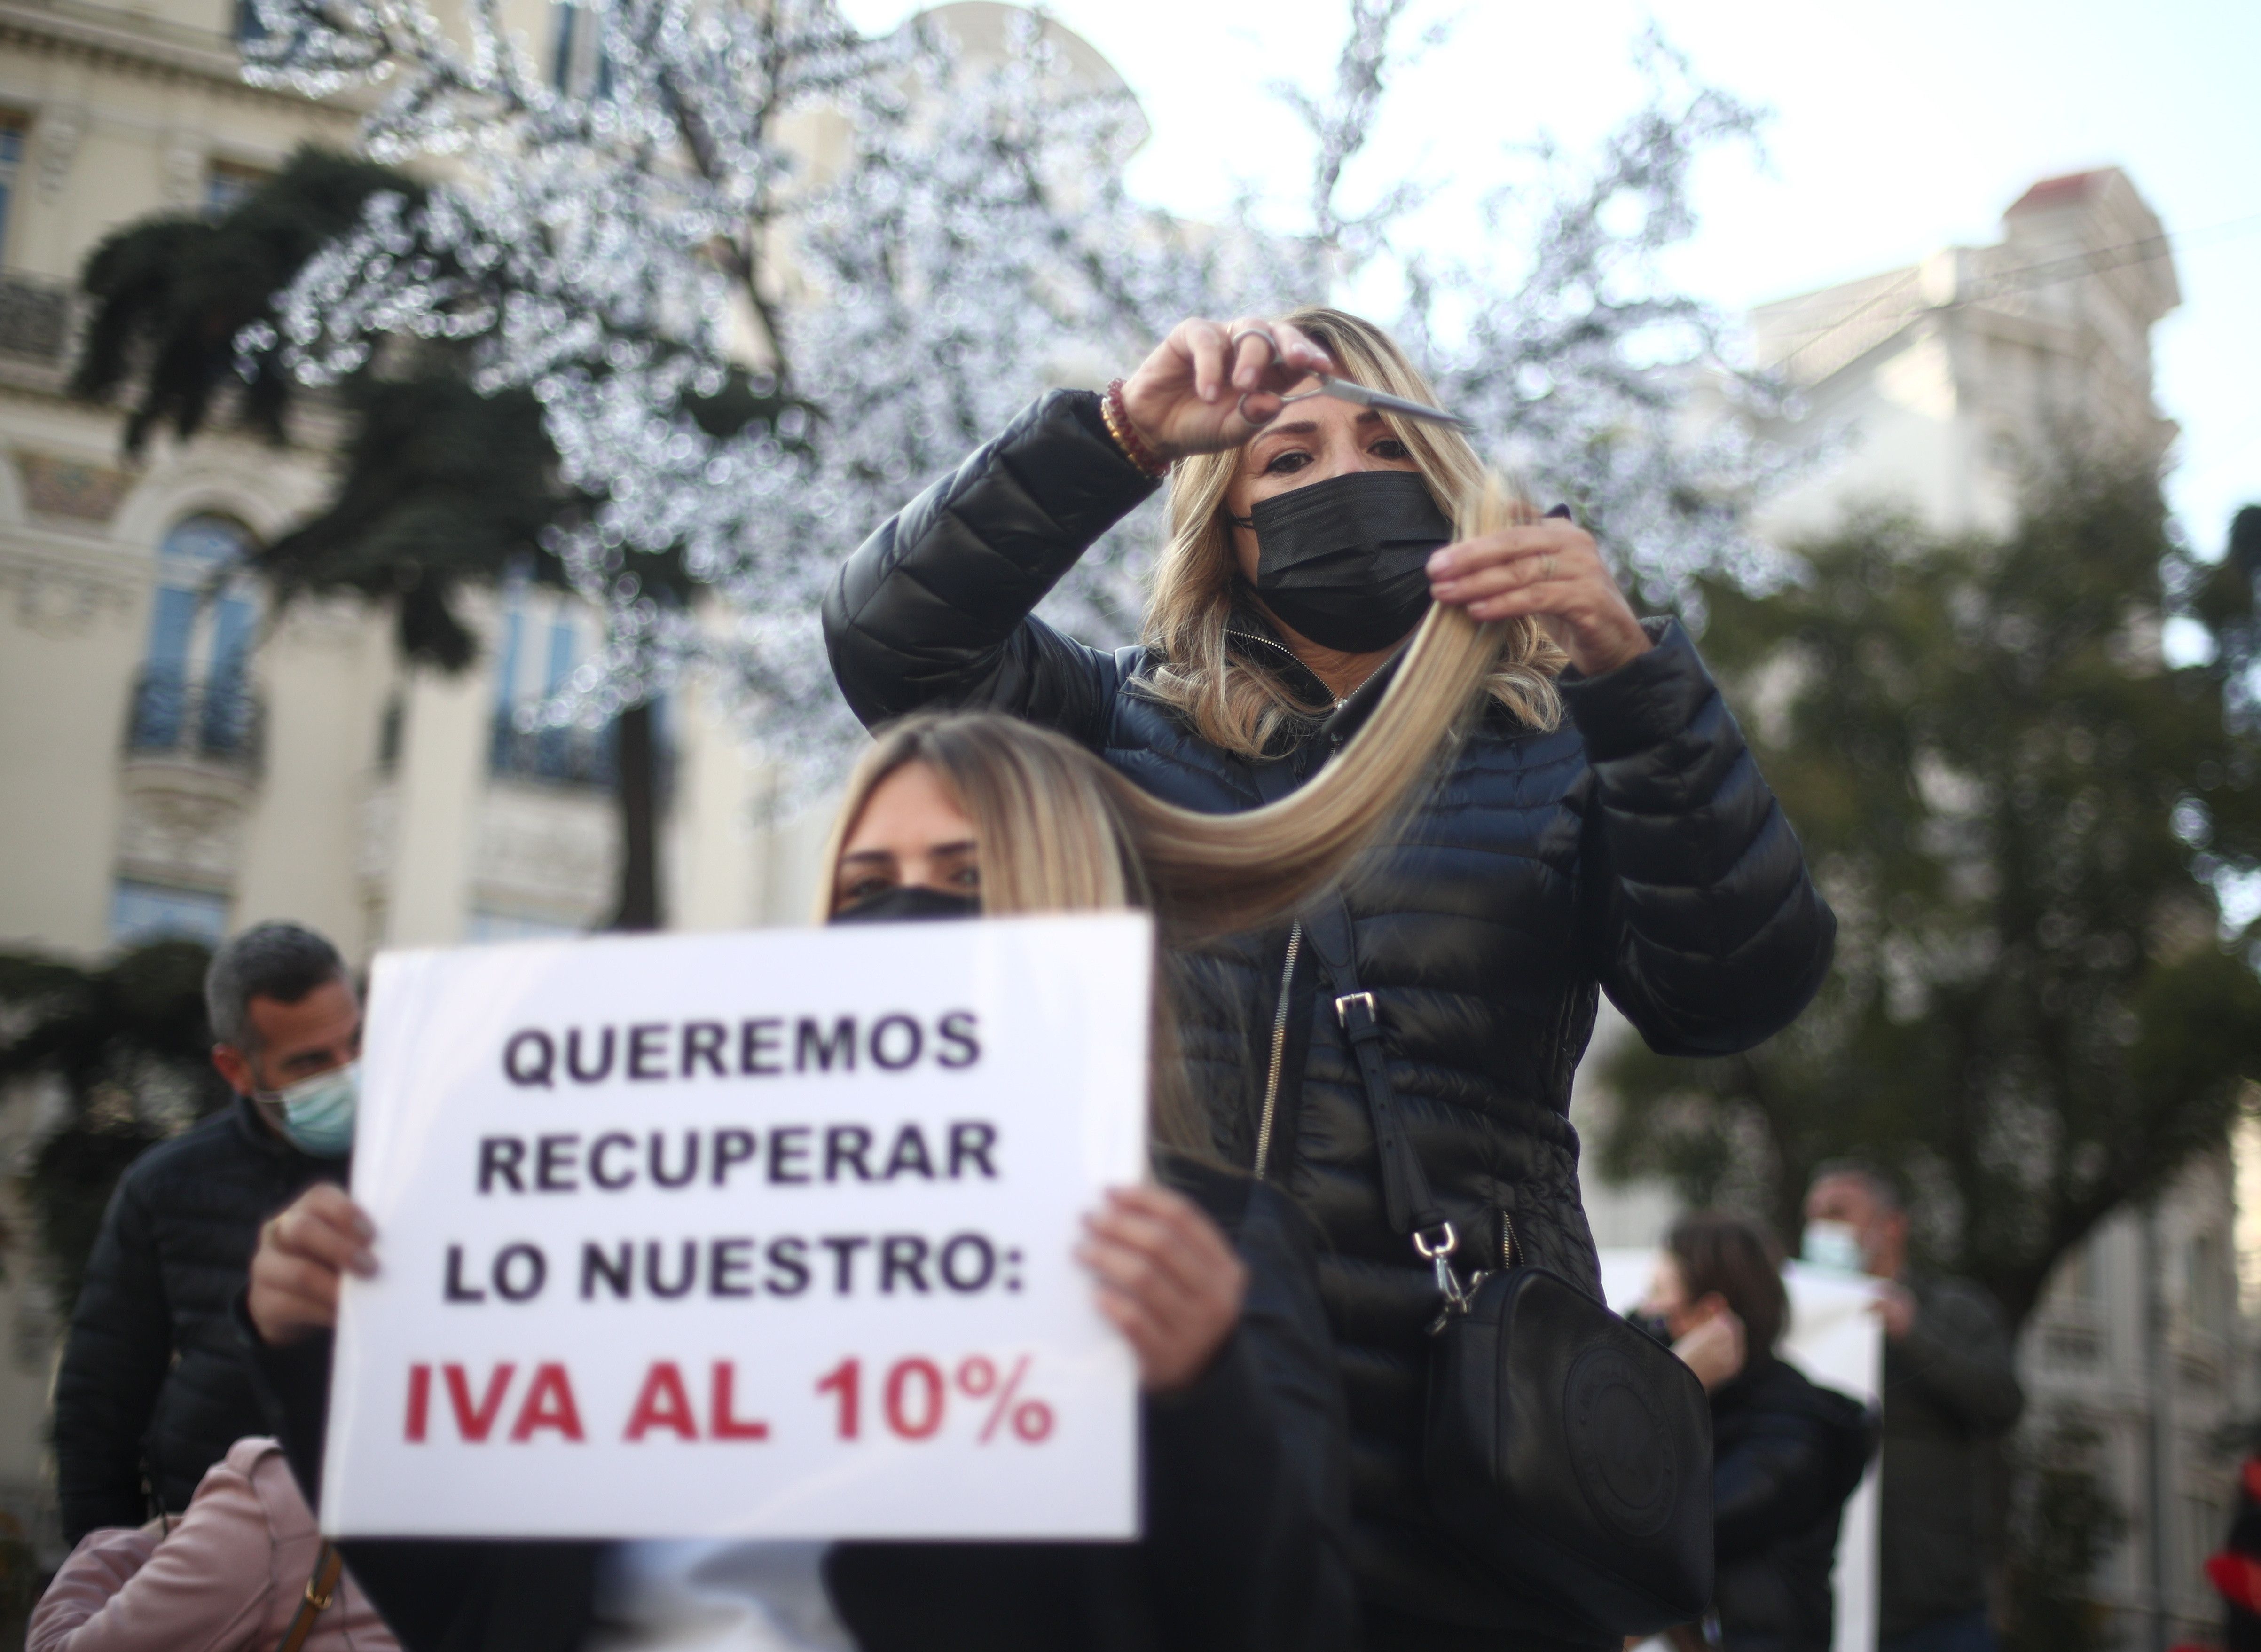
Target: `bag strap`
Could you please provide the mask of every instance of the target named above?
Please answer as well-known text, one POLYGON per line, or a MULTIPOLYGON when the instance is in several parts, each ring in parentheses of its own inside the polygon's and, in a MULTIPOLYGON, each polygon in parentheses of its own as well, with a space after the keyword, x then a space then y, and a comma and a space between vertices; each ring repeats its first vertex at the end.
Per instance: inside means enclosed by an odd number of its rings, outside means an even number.
POLYGON ((320 1612, 327 1609, 334 1599, 343 1569, 343 1558, 333 1542, 324 1539, 319 1549, 314 1570, 308 1579, 298 1608, 278 1648, 278 1652, 301 1652, 320 1612))
POLYGON ((1389 1075, 1375 996, 1360 986, 1356 970, 1354 935, 1347 904, 1338 892, 1322 901, 1303 917, 1305 930, 1332 984, 1334 1009, 1360 1067, 1382 1170, 1385 1210, 1393 1229, 1410 1237, 1418 1253, 1435 1267, 1439 1286, 1449 1303, 1458 1303, 1464 1295, 1448 1261, 1458 1239, 1408 1137, 1389 1075))

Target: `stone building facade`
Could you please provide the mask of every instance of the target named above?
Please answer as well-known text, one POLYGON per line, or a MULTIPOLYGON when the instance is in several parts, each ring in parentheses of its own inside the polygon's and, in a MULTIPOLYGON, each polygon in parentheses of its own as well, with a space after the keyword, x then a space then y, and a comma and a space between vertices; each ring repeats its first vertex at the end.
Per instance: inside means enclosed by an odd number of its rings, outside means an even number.
POLYGON ((2001 241, 1984 248, 1944 248, 1914 265, 1760 306, 1749 319, 1757 363, 1784 375, 1805 399, 1792 440, 1835 442, 1837 455, 1769 502, 1763 526, 1778 540, 1830 525, 1848 505, 1872 498, 1910 506, 1942 530, 2006 528, 2030 470, 2066 447, 2164 461, 2177 430, 2154 403, 2150 328, 2180 303, 2179 288, 2162 225, 2122 172, 2110 168, 2038 182, 2005 212, 2001 241))

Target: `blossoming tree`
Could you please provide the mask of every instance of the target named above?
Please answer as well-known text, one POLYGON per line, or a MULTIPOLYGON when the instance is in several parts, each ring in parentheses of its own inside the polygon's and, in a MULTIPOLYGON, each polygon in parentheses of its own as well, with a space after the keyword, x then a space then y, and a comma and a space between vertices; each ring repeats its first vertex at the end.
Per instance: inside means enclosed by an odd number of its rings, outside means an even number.
MULTIPOLYGON (((1343 190, 1385 97, 1408 0, 1354 0, 1334 87, 1288 100, 1314 141, 1309 225, 1283 233, 1252 207, 1217 225, 1184 225, 1132 198, 1122 178, 1143 119, 1125 90, 1076 69, 1050 25, 1020 14, 1000 50, 972 51, 930 26, 864 37, 826 0, 585 0, 573 15, 598 42, 578 72, 546 76, 490 0, 441 16, 420 0, 257 0, 264 32, 248 52, 248 76, 316 95, 381 87, 362 140, 370 156, 435 178, 420 200, 388 191, 298 274, 276 314, 238 340, 247 372, 274 360, 315 384, 360 371, 405 340, 447 340, 470 351, 479 389, 530 391, 571 488, 596 505, 552 531, 573 585, 609 615, 609 648, 543 710, 549 718, 598 722, 704 664, 740 696, 752 729, 775 755, 823 758, 847 731, 815 628, 819 591, 859 538, 1044 387, 1123 371, 1181 313, 1232 314, 1319 298, 1385 265, 1445 395, 1544 491, 1573 498, 1640 578, 1670 587, 1741 552, 1741 509, 1765 466, 1730 421, 1697 442, 1677 431, 1696 367, 1715 358, 1715 318, 1655 278, 1652 255, 1690 231, 1689 166, 1703 147, 1752 131, 1752 111, 1699 83, 1660 41, 1642 45, 1649 95, 1583 170, 1545 151, 1525 187, 1495 194, 1486 255, 1440 262, 1394 243, 1420 192, 1400 184, 1355 212, 1343 190), (661 553, 720 601, 673 603, 647 577, 661 553), (764 412, 740 423, 707 413, 736 384, 764 412)), ((1070 627, 1101 641, 1135 631, 1140 566, 1155 531, 1148 512, 1111 535, 1051 600, 1070 627)))

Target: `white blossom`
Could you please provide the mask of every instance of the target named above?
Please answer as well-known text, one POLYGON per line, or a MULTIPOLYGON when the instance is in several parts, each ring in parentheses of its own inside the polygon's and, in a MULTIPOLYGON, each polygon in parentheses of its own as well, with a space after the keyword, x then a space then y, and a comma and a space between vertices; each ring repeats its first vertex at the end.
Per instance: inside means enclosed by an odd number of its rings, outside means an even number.
MULTIPOLYGON (((500 25, 494 0, 470 0, 459 39, 420 0, 257 0, 266 34, 249 49, 248 77, 312 94, 381 87, 362 143, 378 160, 427 163, 425 198, 372 198, 357 228, 312 259, 278 305, 284 362, 316 384, 364 369, 388 339, 455 340, 470 348, 479 389, 529 388, 569 483, 598 504, 554 542, 578 590, 609 614, 608 645, 544 709, 549 719, 597 723, 700 665, 715 671, 770 751, 822 773, 851 731, 815 631, 820 593, 859 540, 1052 384, 1095 385, 1129 368, 1183 314, 1231 315, 1310 301, 1386 265, 1408 300, 1400 334, 1432 363, 1441 395, 1542 492, 1572 499, 1657 591, 1748 553, 1741 524, 1766 462, 1729 420, 1691 439, 1683 413, 1698 370, 1714 356, 1715 319, 1654 280, 1653 255, 1689 231, 1687 166, 1699 147, 1751 130, 1751 111, 1689 78, 1661 42, 1643 47, 1653 93, 1583 175, 1538 151, 1525 187, 1495 195, 1490 255, 1441 263, 1394 241, 1433 180, 1399 180, 1359 212, 1339 198, 1385 94, 1403 0, 1356 0, 1334 90, 1290 101, 1315 140, 1310 226, 1300 234, 1261 228, 1253 201, 1222 225, 1185 225, 1130 198, 1122 176, 1144 122, 1127 93, 1078 75, 1035 14, 1018 17, 1000 56, 976 60, 926 27, 864 38, 824 0, 584 0, 580 16, 602 43, 594 85, 553 87, 500 25), (697 414, 736 375, 783 406, 778 419, 712 435, 697 414), (646 557, 666 551, 720 600, 689 610, 656 597, 646 557)), ((1111 534, 1051 597, 1046 614, 1095 643, 1129 640, 1159 526, 1152 506, 1111 534)))

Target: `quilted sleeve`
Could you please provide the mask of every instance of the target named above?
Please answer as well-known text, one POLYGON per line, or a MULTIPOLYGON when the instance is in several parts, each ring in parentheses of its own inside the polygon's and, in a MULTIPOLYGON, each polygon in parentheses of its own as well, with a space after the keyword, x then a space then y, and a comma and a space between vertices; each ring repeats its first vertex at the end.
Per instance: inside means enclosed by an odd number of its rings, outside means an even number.
POLYGON ((1152 492, 1155 485, 1114 449, 1090 392, 1052 391, 878 529, 846 562, 822 602, 822 621, 834 674, 851 709, 867 727, 929 707, 1006 710, 1092 744, 1100 743, 1121 673, 1116 656, 1085 647, 1031 616, 1033 608, 1091 544, 1152 492))
POLYGON ((1791 1024, 1820 988, 1832 959, 1836 920, 1813 885, 1799 844, 1695 647, 1676 621, 1654 626, 1655 647, 1610 673, 1563 682, 1563 695, 1589 748, 1580 877, 1583 937, 1591 966, 1611 999, 1660 1053, 1694 1056, 1726 1054, 1751 1047, 1791 1024))

